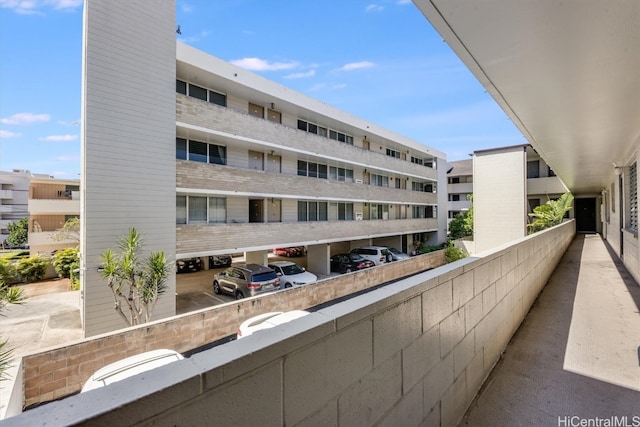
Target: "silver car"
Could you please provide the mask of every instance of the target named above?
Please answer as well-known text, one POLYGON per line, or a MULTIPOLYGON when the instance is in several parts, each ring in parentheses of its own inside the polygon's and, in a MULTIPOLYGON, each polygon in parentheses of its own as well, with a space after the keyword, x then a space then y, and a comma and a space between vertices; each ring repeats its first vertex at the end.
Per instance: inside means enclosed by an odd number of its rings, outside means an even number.
POLYGON ((213 290, 215 294, 225 293, 233 296, 237 299, 253 296, 268 292, 274 291, 279 289, 280 279, 274 270, 266 266, 255 264, 241 264, 227 268, 214 276, 213 285, 213 290))

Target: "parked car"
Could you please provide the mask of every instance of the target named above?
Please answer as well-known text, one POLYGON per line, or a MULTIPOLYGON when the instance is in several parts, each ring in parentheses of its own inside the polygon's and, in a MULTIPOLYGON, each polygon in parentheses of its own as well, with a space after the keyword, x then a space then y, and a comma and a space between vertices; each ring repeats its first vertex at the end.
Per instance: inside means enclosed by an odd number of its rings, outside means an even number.
POLYGON ((132 356, 112 363, 96 371, 85 383, 81 391, 84 392, 105 386, 132 376, 185 358, 181 354, 172 350, 164 349, 160 349, 147 352, 132 356))
POLYGON ((181 259, 176 262, 177 273, 192 272, 196 272, 202 270, 202 260, 198 257, 193 257, 195 258, 181 259))
POLYGON ((347 253, 345 254, 339 254, 335 255, 330 258, 330 269, 332 272, 347 273, 375 266, 374 262, 363 257, 355 253, 347 253))
POLYGON ((209 256, 209 268, 223 267, 227 267, 231 266, 232 262, 232 257, 229 255, 212 255, 214 256, 209 256))
POLYGON ((396 261, 404 259, 409 259, 410 257, 408 254, 404 253, 397 249, 392 247, 387 248, 391 255, 393 261, 396 261))
POLYGON ((213 291, 217 294, 224 293, 232 295, 237 299, 256 295, 277 290, 280 284, 280 279, 274 270, 266 266, 255 264, 238 264, 240 265, 230 267, 216 274, 213 281, 213 291))
POLYGON ((294 311, 282 312, 271 312, 252 317, 241 324, 237 332, 237 338, 239 339, 250 335, 291 321, 305 316, 309 314, 309 312, 300 310, 292 310, 294 311))
POLYGON ((280 289, 289 288, 293 286, 299 286, 315 282, 317 279, 316 275, 307 271, 295 263, 287 261, 274 261, 268 264, 268 266, 273 269, 280 278, 280 289))
POLYGON ((305 250, 304 246, 295 246, 297 247, 278 248, 274 248, 273 253, 278 256, 293 257, 297 257, 304 256, 305 252, 305 250))
POLYGON ((364 246, 366 247, 355 248, 350 251, 352 253, 356 253, 367 259, 372 260, 376 265, 380 265, 392 261, 392 256, 387 247, 377 246, 364 246))

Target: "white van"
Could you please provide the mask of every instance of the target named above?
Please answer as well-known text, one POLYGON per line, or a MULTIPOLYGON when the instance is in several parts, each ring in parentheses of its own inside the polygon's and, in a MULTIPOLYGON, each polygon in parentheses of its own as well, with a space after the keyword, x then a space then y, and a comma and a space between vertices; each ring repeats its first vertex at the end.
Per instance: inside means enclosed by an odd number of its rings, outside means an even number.
POLYGON ((350 251, 352 253, 356 253, 369 260, 373 261, 376 265, 380 265, 389 262, 393 261, 392 254, 388 251, 387 247, 377 246, 364 246, 366 247, 355 248, 350 251))
POLYGON ((172 350, 164 349, 159 349, 132 356, 112 363, 96 371, 87 381, 80 392, 84 392, 105 386, 132 376, 170 363, 178 360, 185 359, 182 355, 172 350))

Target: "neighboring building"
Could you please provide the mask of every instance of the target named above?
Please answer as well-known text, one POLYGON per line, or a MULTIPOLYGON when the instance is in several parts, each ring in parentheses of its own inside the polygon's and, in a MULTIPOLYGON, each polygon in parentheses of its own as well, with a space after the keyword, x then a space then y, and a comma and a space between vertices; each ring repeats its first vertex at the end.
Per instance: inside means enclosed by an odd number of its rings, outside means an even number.
POLYGON ((472 203, 469 197, 473 195, 473 159, 456 161, 449 162, 449 168, 447 172, 448 212, 448 224, 459 214, 468 211, 472 203))
MULTIPOLYGON (((526 235, 529 216, 537 206, 545 204, 548 200, 555 200, 568 191, 566 187, 529 143, 515 146, 475 151, 473 159, 450 162, 448 171, 449 223, 457 214, 469 210, 471 203, 467 197, 474 195, 474 173, 476 180, 484 189, 474 205, 474 214, 480 216, 474 229, 475 233, 474 241, 485 241, 480 246, 476 246, 474 250, 487 249, 495 245, 526 235), (510 219, 518 218, 511 229, 506 224, 504 216, 514 209, 518 209, 510 219), (522 192, 523 207, 513 202, 514 197, 520 197, 522 192), (508 158, 504 157, 508 153, 512 153, 508 158), (481 210, 478 214, 478 204, 481 210)), ((573 210, 567 214, 567 218, 573 217, 573 210)))
POLYGON ((53 251, 69 247, 79 246, 79 236, 62 236, 55 231, 61 229, 67 220, 79 217, 80 213, 80 183, 79 179, 73 180, 56 179, 52 177, 33 177, 30 184, 28 209, 29 213, 29 231, 28 240, 31 254, 49 254, 53 251))
POLYGON ((0 171, 0 245, 9 235, 8 225, 28 216, 28 208, 29 186, 32 175, 30 171, 24 170, 15 170, 11 171, 0 171))
MULTIPOLYGON (((329 258, 333 253, 368 244, 391 245, 408 251, 416 240, 432 245, 446 240, 446 213, 437 211, 446 205, 446 163, 444 154, 339 110, 174 40, 167 29, 175 27, 175 2, 164 2, 147 14, 126 13, 127 8, 105 8, 94 2, 85 2, 83 129, 82 272, 84 332, 88 336, 124 327, 120 318, 113 312, 110 292, 98 275, 99 256, 133 225, 141 231, 148 250, 161 250, 172 259, 244 252, 248 262, 266 264, 268 251, 275 247, 307 245, 309 271, 329 274, 329 258), (130 28, 145 28, 135 39, 128 35, 130 28)), ((175 300, 160 298, 153 318, 175 315, 175 300)), ((170 296, 175 286, 175 276, 168 282, 170 296)))

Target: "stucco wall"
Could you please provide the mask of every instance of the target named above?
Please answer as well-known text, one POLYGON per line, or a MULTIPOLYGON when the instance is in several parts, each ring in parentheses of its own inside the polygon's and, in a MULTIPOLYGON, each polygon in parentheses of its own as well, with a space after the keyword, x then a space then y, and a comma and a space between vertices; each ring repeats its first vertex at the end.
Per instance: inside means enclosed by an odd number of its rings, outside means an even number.
MULTIPOLYGON (((575 234, 575 222, 571 221, 504 246, 409 278, 320 310, 285 326, 210 349, 178 362, 104 388, 49 404, 8 420, 11 426, 45 417, 53 423, 69 424, 87 422, 103 425, 200 425, 214 422, 220 425, 455 425, 460 419, 554 269, 575 234)), ((257 301, 246 300, 232 306, 239 312, 257 301)))

